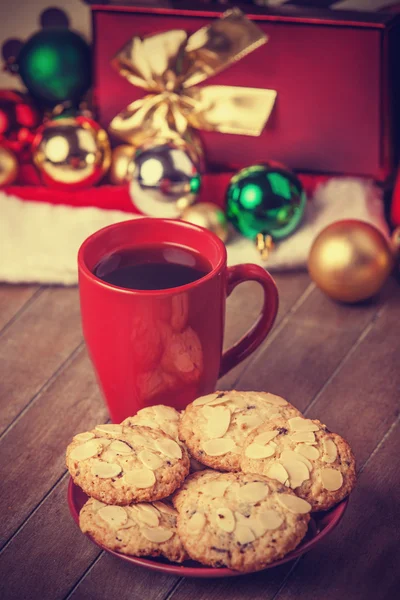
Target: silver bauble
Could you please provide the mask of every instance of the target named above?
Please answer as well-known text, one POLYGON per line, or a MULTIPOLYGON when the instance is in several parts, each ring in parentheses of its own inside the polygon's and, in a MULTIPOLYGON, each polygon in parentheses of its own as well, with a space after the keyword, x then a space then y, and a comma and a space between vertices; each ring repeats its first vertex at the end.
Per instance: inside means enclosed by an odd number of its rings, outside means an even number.
POLYGON ((144 214, 151 216, 169 218, 178 218, 186 208, 195 202, 198 196, 201 184, 200 162, 195 154, 187 145, 169 141, 159 143, 155 142, 140 147, 136 152, 129 166, 130 178, 130 192, 131 200, 138 210, 144 214))

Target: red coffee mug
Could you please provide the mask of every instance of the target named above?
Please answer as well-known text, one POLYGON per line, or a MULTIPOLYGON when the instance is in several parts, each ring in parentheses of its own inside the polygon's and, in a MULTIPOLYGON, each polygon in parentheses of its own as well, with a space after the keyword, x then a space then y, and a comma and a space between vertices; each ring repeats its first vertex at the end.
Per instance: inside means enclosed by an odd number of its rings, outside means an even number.
POLYGON ((254 351, 266 337, 274 322, 278 306, 278 295, 275 283, 269 274, 259 266, 247 264, 227 268, 226 247, 215 235, 202 228, 183 221, 142 218, 107 226, 90 236, 81 246, 78 257, 80 300, 84 337, 113 422, 119 422, 142 408, 160 403, 172 406, 180 410, 197 397, 214 391, 218 377, 222 376, 254 351), (128 249, 161 244, 177 245, 202 254, 212 266, 211 271, 198 280, 180 287, 153 291, 120 288, 101 280, 92 273, 101 259, 115 252, 128 249), (257 281, 264 288, 264 303, 260 316, 246 335, 226 352, 222 353, 226 298, 238 284, 249 280, 257 281))

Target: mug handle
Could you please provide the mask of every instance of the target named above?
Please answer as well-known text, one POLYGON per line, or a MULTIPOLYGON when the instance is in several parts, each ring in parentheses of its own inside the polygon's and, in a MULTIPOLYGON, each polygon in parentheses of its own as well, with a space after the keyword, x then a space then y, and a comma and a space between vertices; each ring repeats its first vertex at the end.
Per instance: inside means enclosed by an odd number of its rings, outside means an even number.
POLYGON ((243 264, 227 268, 227 297, 230 295, 237 285, 246 281, 256 281, 263 287, 264 293, 264 300, 262 309, 256 322, 242 338, 222 355, 219 377, 221 377, 255 351, 263 341, 271 329, 276 317, 279 302, 276 284, 270 274, 261 267, 253 264, 243 264))

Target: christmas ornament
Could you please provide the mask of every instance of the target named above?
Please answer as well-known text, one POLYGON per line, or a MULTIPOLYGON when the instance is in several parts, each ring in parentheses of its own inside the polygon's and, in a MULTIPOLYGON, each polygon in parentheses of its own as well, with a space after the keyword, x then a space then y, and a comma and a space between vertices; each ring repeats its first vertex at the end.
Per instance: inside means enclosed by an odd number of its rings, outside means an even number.
POLYGON ((112 157, 109 175, 110 182, 115 185, 121 185, 128 182, 130 175, 130 168, 132 171, 132 160, 136 151, 136 147, 129 145, 122 145, 115 148, 112 152, 112 157))
POLYGON ((0 90, 0 143, 11 150, 21 159, 25 158, 24 154, 29 148, 34 136, 33 132, 40 122, 40 116, 38 111, 29 99, 24 94, 8 90, 0 90))
POLYGON ((229 232, 228 229, 228 224, 223 210, 211 203, 200 203, 187 207, 181 215, 182 220, 198 225, 207 229, 216 235, 225 243, 228 239, 229 232))
POLYGON ((297 177, 291 171, 276 163, 270 162, 268 163, 255 165, 242 169, 232 177, 226 192, 226 211, 228 219, 240 233, 257 241, 257 246, 265 259, 273 242, 286 238, 298 227, 303 217, 306 201, 306 197, 301 184, 297 177))
POLYGON ((399 279, 400 275, 400 227, 397 227, 393 232, 392 234, 391 241, 392 250, 394 255, 394 259, 396 264, 396 274, 399 279))
POLYGON ((77 105, 79 100, 91 85, 91 54, 89 45, 80 35, 66 28, 48 28, 35 33, 22 47, 18 55, 14 66, 32 96, 45 106, 52 106, 69 100, 73 105, 77 105))
POLYGON ((136 151, 129 168, 131 174, 130 185, 130 194, 132 201, 139 211, 150 216, 177 218, 190 205, 196 201, 201 185, 201 173, 200 159, 190 146, 182 140, 160 142, 155 141, 139 147, 136 151))
POLYGON ((94 185, 100 181, 110 166, 111 158, 111 151, 107 134, 94 120, 81 116, 76 117, 62 117, 46 122, 39 130, 33 141, 33 159, 44 183, 49 186, 66 189, 77 189, 94 185))
POLYGON ((18 162, 16 157, 13 152, 4 146, 0 146, 0 186, 4 186, 9 185, 13 183, 17 177, 18 173, 18 162))
POLYGON ((314 241, 309 255, 308 266, 310 276, 319 288, 333 299, 348 303, 353 303, 370 298, 379 291, 392 270, 393 264, 393 255, 389 244, 384 236, 378 229, 366 222, 355 220, 342 220, 334 223, 325 228, 314 241))

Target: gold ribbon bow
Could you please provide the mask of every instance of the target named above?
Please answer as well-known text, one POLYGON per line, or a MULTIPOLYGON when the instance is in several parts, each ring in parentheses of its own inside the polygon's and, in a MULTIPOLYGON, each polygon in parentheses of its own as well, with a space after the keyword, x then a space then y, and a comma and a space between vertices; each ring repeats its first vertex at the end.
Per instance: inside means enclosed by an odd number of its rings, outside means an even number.
POLYGON ((110 132, 131 143, 138 145, 150 137, 159 136, 173 139, 185 136, 191 128, 244 135, 259 136, 271 113, 276 97, 276 91, 244 87, 214 85, 196 87, 202 82, 239 60, 267 41, 267 36, 238 9, 226 11, 220 19, 190 35, 183 30, 173 30, 143 38, 135 35, 113 59, 112 64, 131 84, 141 87, 150 93, 135 101, 113 119, 110 125, 110 132))

